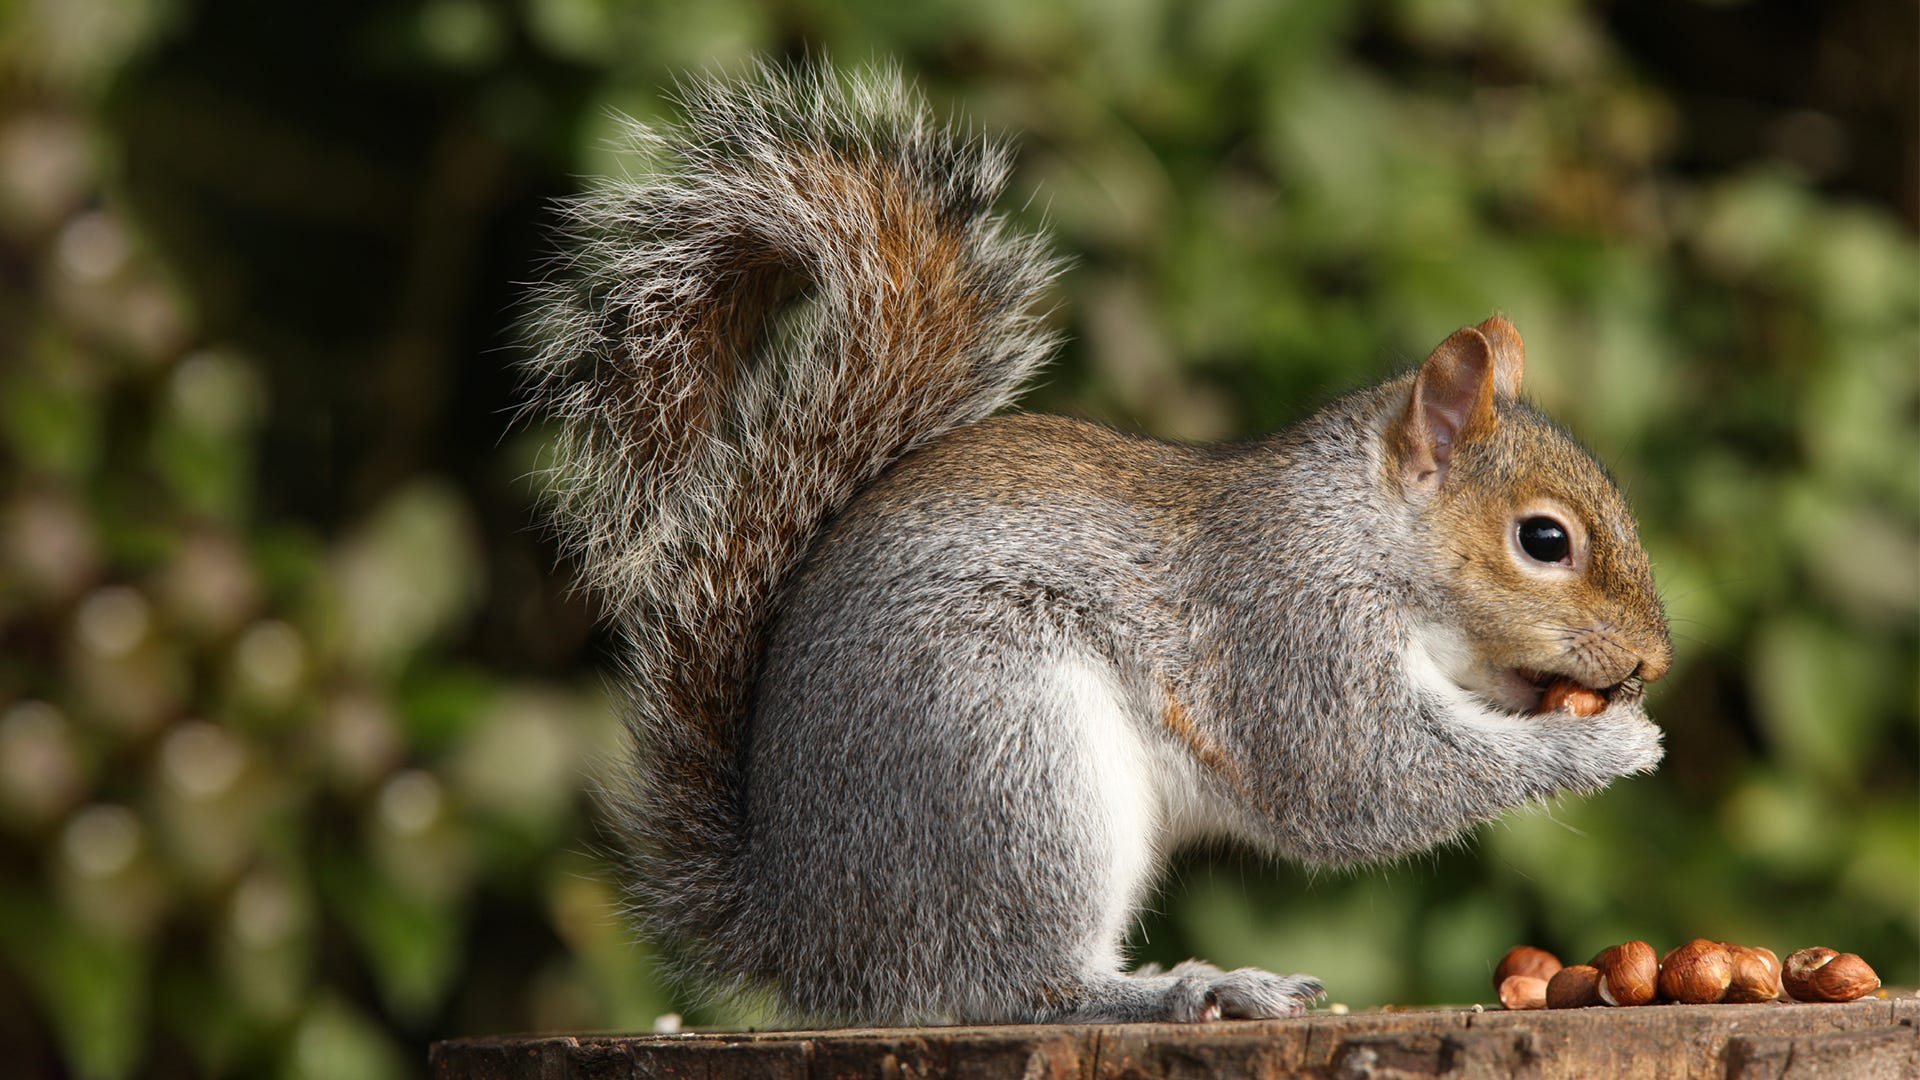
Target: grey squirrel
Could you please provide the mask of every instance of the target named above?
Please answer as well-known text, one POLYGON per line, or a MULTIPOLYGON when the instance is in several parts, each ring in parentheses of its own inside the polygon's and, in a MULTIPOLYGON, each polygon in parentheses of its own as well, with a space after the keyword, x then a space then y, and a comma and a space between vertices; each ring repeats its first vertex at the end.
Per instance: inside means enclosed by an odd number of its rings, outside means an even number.
POLYGON ((1672 659, 1667 627, 1629 507, 1592 456, 1520 398, 1523 343, 1500 317, 1454 332, 1416 370, 1340 398, 1289 429, 1236 445, 1173 445, 1062 417, 1000 412, 1056 344, 1034 308, 1059 267, 1042 237, 1017 230, 991 209, 1010 169, 1007 148, 939 125, 895 72, 858 76, 760 66, 740 79, 684 85, 681 127, 634 130, 640 175, 602 184, 570 205, 560 268, 536 290, 528 401, 558 421, 549 495, 558 533, 618 629, 631 753, 614 803, 636 912, 696 987, 713 994, 766 992, 794 1022, 1184 1021, 1297 1014, 1322 993, 1317 979, 1187 962, 1169 971, 1125 970, 1124 935, 1170 852, 1197 838, 1233 838, 1285 858, 1340 865, 1423 850, 1513 807, 1653 768, 1663 752, 1641 696, 1672 659))

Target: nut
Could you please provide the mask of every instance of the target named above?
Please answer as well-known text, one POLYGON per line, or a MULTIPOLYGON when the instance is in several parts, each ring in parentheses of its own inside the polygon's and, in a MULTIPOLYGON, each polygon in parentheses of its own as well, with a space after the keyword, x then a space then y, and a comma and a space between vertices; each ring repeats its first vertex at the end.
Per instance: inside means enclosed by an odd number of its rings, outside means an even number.
POLYGON ((1548 981, 1531 975, 1510 975, 1501 982, 1498 988, 1499 999, 1504 1007, 1510 1010, 1528 1010, 1545 1008, 1548 981))
POLYGON ((1592 716, 1606 708, 1606 700, 1603 696, 1571 679, 1560 678, 1551 682, 1544 691, 1537 711, 1542 714, 1564 709, 1577 717, 1592 716))
POLYGON ((1540 979, 1543 983, 1563 966, 1558 957, 1551 953, 1533 946, 1519 945, 1509 950, 1496 967, 1493 977, 1493 985, 1497 991, 1507 978, 1516 975, 1523 975, 1540 979))
POLYGON ((1664 997, 1677 1002, 1699 1004, 1719 1002, 1725 995, 1732 981, 1733 962, 1729 951, 1721 944, 1703 939, 1695 939, 1669 952, 1661 961, 1658 979, 1658 990, 1664 997))
POLYGON ((1838 1002, 1851 1001, 1870 994, 1881 985, 1878 975, 1856 954, 1838 952, 1824 947, 1811 947, 1791 953, 1784 964, 1783 981, 1787 994, 1802 1002, 1838 1002))
POLYGON ((1571 965, 1562 968, 1547 982, 1545 993, 1545 1002, 1548 1008, 1556 1009, 1595 1006, 1603 1004, 1597 989, 1599 971, 1589 965, 1571 965))
POLYGON ((1592 966, 1598 971, 1596 992, 1606 1004, 1617 1006, 1636 1006, 1649 1004, 1655 1000, 1660 966, 1651 945, 1635 939, 1604 950, 1593 959, 1592 966))
POLYGON ((1836 950, 1818 946, 1801 949, 1789 955, 1783 969, 1783 985, 1789 995, 1797 1000, 1817 1000, 1811 996, 1810 974, 1824 966, 1840 955, 1836 950))
POLYGON ((1722 943, 1729 953, 1732 961, 1732 974, 1730 984, 1723 1001, 1737 1003, 1754 1003, 1772 1001, 1780 996, 1782 988, 1782 966, 1776 954, 1765 948, 1728 943, 1722 943))

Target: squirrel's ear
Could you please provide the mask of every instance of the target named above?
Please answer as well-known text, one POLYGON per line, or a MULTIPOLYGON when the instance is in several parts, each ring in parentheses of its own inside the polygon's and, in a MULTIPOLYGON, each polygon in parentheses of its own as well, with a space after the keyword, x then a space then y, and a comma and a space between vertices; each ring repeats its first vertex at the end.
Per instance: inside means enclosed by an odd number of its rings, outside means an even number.
POLYGON ((1495 368, 1494 381, 1495 393, 1502 398, 1511 399, 1519 395, 1524 365, 1524 345, 1516 328, 1505 318, 1495 315, 1475 327, 1488 341, 1492 348, 1495 368))
POLYGON ((1490 430, 1497 421, 1493 403, 1498 367, 1494 346, 1479 329, 1464 327, 1442 342, 1422 364, 1416 376, 1406 410, 1395 430, 1395 448, 1402 481, 1411 490, 1434 491, 1444 482, 1455 443, 1490 430))

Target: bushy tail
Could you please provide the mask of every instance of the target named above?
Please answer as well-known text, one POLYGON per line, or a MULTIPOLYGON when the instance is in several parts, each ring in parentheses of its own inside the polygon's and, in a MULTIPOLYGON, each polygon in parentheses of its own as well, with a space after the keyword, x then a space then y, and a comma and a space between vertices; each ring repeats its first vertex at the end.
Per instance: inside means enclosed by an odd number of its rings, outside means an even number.
POLYGON ((1052 347, 1034 303, 1059 268, 1040 237, 1013 232, 990 208, 1008 173, 1008 151, 937 124, 895 71, 844 81, 829 72, 758 68, 738 82, 701 81, 682 87, 683 127, 630 131, 640 170, 633 178, 607 181, 568 206, 562 265, 535 295, 529 405, 560 422, 549 497, 564 546, 605 600, 622 636, 632 763, 614 812, 633 860, 631 886, 644 926, 709 985, 737 980, 748 961, 727 930, 740 896, 734 873, 742 810, 736 744, 774 591, 826 519, 887 464, 919 443, 1002 408, 1052 347))

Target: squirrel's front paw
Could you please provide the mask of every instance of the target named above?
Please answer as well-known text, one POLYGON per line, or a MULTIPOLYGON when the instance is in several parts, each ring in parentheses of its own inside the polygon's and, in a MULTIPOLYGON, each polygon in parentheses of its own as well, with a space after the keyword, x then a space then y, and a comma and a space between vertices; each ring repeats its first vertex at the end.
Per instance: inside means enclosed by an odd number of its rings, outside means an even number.
POLYGON ((1304 975, 1279 976, 1256 968, 1242 968, 1227 972, 1211 971, 1182 974, 1183 964, 1170 973, 1180 976, 1167 994, 1168 1018, 1177 1022, 1199 1022, 1223 1019, 1266 1019, 1298 1016, 1325 994, 1318 979, 1304 975))
POLYGON ((1637 703, 1614 706, 1588 720, 1568 718, 1561 731, 1563 746, 1577 769, 1585 772, 1602 784, 1621 776, 1652 771, 1664 757, 1663 732, 1647 716, 1637 703))

